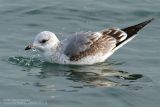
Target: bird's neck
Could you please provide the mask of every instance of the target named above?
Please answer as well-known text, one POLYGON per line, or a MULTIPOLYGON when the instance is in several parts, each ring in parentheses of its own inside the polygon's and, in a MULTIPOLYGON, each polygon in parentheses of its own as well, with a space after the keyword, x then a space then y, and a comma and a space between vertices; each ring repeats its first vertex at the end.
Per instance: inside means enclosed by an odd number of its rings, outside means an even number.
POLYGON ((49 51, 55 52, 59 51, 60 45, 60 41, 58 39, 56 43, 55 41, 54 44, 50 45, 48 52, 49 51))
POLYGON ((62 54, 62 49, 60 41, 58 42, 55 44, 54 43, 54 47, 52 44, 52 47, 43 53, 44 59, 45 57, 46 61, 50 62, 54 63, 52 62, 58 63, 56 62, 60 62, 60 58, 62 54))

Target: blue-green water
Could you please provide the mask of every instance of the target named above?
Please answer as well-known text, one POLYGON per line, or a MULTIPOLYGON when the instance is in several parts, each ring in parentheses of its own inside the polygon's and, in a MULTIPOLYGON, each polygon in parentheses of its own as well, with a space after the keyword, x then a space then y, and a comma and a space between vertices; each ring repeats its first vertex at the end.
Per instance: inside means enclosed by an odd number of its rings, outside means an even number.
POLYGON ((28 106, 35 107, 101 107, 159 107, 160 103, 160 34, 160 0, 91 0, 25 0, 0 0, 0 59, 0 107, 24 107, 28 106), (24 52, 24 47, 33 40, 35 35, 39 32, 45 30, 49 30, 55 32, 61 40, 73 32, 93 30, 91 31, 95 31, 110 27, 116 26, 122 28, 145 20, 154 16, 156 20, 142 30, 135 39, 116 52, 113 56, 103 63, 90 66, 77 66, 52 64, 44 62, 39 58, 35 52, 24 52))

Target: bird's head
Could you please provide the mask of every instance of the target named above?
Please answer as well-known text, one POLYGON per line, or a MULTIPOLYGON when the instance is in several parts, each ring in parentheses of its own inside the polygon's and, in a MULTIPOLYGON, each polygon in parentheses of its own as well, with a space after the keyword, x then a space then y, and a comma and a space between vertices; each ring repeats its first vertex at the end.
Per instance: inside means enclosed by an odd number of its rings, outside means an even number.
POLYGON ((41 51, 45 51, 50 50, 50 49, 55 47, 55 45, 56 47, 59 41, 55 34, 49 31, 42 31, 44 32, 40 32, 39 35, 38 33, 34 40, 34 42, 26 47, 25 50, 33 49, 31 48, 37 49, 41 51))

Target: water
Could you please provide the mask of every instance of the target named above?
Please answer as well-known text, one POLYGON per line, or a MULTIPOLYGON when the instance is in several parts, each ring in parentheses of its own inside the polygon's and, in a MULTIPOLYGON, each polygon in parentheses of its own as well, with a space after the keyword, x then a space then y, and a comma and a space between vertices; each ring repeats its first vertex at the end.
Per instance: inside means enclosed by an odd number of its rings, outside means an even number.
POLYGON ((28 106, 37 107, 91 107, 151 107, 159 107, 160 103, 160 92, 159 94, 160 86, 160 66, 160 41, 159 28, 160 19, 160 0, 136 0, 132 1, 124 0, 70 0, 4 0, 0 0, 0 48, 0 103, 1 107, 15 107, 19 106, 24 107, 28 106), (24 49, 27 44, 32 41, 35 35, 39 32, 45 30, 49 30, 55 32, 61 40, 73 32, 86 31, 90 30, 95 31, 110 27, 116 26, 122 28, 145 20, 154 16, 156 20, 142 30, 136 38, 118 51, 110 58, 106 62, 90 66, 77 66, 52 64, 45 62, 34 52, 24 52, 24 49))

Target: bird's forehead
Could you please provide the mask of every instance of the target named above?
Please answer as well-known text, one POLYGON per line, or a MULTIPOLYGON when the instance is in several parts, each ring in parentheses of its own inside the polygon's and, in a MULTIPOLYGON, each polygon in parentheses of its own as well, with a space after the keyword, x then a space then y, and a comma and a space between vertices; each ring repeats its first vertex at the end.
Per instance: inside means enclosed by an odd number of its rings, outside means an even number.
POLYGON ((40 32, 39 35, 38 33, 35 39, 36 41, 39 40, 45 39, 49 39, 53 36, 51 35, 54 35, 54 33, 47 31, 42 31, 44 32, 40 32))

